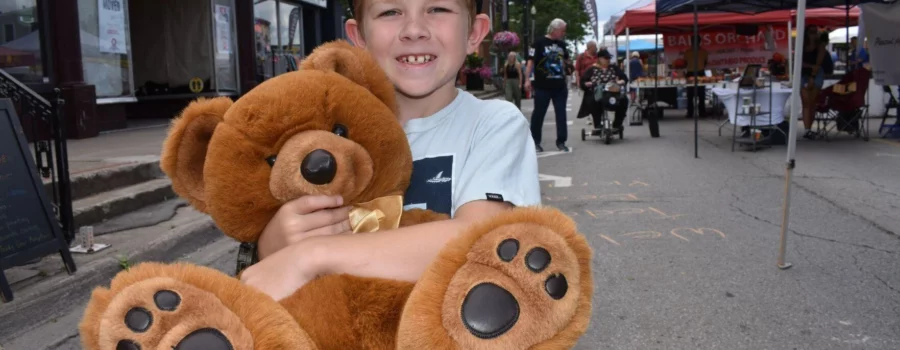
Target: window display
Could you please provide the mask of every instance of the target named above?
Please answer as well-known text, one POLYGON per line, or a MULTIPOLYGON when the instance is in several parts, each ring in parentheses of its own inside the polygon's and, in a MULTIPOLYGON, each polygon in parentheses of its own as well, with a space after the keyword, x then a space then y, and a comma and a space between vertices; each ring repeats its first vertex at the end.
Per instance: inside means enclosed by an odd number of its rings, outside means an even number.
POLYGON ((318 43, 310 41, 303 29, 313 23, 306 23, 310 15, 317 14, 319 9, 296 2, 273 0, 264 0, 258 2, 254 5, 258 80, 262 81, 283 73, 297 70, 300 62, 318 43))

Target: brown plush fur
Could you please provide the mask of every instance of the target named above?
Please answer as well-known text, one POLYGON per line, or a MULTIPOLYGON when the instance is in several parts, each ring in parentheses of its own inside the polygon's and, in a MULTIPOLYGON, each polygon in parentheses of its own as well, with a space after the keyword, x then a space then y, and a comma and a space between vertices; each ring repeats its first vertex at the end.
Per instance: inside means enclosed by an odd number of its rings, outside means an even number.
MULTIPOLYGON (((145 348, 171 347, 194 330, 210 326, 224 333, 235 349, 320 349, 557 348, 570 347, 585 330, 590 318, 591 300, 590 249, 569 218, 552 209, 520 208, 476 226, 447 246, 418 283, 340 275, 322 276, 278 302, 215 270, 188 265, 143 264, 118 275, 109 287, 95 290, 80 327, 85 349, 113 349, 122 338, 137 341, 145 348), (505 334, 489 341, 472 336, 458 315, 462 300, 474 285, 487 280, 501 286, 514 295, 521 308, 520 320, 505 334), (136 334, 123 325, 124 314, 134 306, 154 311, 154 325, 144 333, 136 334), (539 273, 532 273, 523 263, 525 252, 535 246, 545 247, 553 256, 551 266, 539 273), (153 294, 162 289, 171 290, 182 296, 182 307, 176 312, 162 312, 154 307, 153 294), (551 273, 566 275, 570 290, 560 301, 550 298, 542 285, 551 273), (496 246, 506 237, 515 237, 523 244, 517 257, 508 264, 497 259, 496 246)), ((347 204, 363 203, 382 196, 403 194, 412 172, 411 153, 401 126, 396 121, 393 88, 370 56, 342 41, 323 45, 301 64, 301 70, 272 78, 234 102, 225 98, 201 99, 188 106, 174 122, 162 151, 161 166, 172 180, 174 189, 197 209, 209 214, 225 234, 243 242, 254 242, 282 204, 307 194, 342 195, 347 204), (337 165, 334 181, 320 185, 307 182, 299 171, 302 158, 317 148, 331 152, 337 165), (341 137, 332 131, 339 123, 348 133, 341 137), (275 155, 274 166, 266 160, 275 155)), ((404 211, 400 226, 445 219, 449 216, 424 210, 404 211)))

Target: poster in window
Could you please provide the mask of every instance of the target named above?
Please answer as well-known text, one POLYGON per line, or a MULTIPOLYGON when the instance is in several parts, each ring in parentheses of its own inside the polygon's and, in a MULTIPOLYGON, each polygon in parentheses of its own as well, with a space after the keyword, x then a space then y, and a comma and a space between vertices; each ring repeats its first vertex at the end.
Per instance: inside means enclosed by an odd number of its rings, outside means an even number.
POLYGON ((232 50, 231 45, 231 20, 230 7, 223 5, 215 5, 216 33, 216 41, 217 53, 226 55, 230 54, 232 50))
POLYGON ((98 45, 101 52, 111 53, 126 54, 125 8, 122 0, 98 0, 98 18, 99 24, 98 37, 99 41, 98 45))

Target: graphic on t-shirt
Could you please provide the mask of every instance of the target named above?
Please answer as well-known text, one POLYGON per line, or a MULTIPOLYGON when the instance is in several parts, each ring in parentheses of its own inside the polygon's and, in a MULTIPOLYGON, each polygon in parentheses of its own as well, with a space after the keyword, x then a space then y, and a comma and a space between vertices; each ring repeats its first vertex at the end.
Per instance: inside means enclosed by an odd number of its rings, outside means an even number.
POLYGON ((548 79, 564 79, 564 48, 560 48, 557 44, 553 44, 544 47, 544 51, 543 56, 540 62, 538 62, 538 68, 545 74, 548 79))
POLYGON ((423 158, 413 162, 413 170, 410 185, 405 194, 404 201, 404 209, 420 208, 450 215, 452 206, 453 167, 454 159, 453 155, 440 156, 423 158))

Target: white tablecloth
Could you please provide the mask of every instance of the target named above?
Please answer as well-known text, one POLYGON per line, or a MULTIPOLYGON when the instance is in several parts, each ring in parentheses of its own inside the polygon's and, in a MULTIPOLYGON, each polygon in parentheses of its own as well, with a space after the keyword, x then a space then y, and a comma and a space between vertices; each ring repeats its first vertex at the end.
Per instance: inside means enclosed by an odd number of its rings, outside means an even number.
MULTIPOLYGON (((770 106, 770 89, 772 89, 771 94, 771 113, 757 116, 754 124, 758 126, 775 125, 782 123, 784 120, 784 108, 792 93, 791 89, 781 87, 777 85, 775 87, 759 89, 755 90, 756 98, 756 103, 760 105, 762 112, 769 112, 770 106)), ((730 122, 739 126, 746 126, 751 125, 751 117, 748 115, 742 115, 735 121, 738 105, 741 102, 737 101, 737 89, 732 89, 715 88, 711 90, 724 104, 726 108, 730 122)), ((751 89, 741 89, 741 98, 746 97, 752 97, 754 91, 751 89)))

